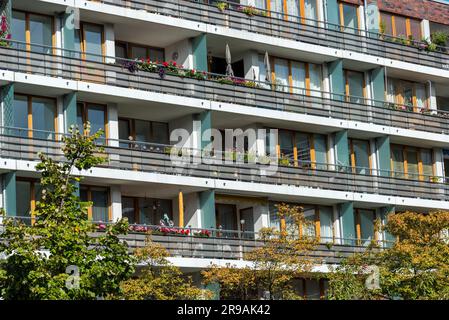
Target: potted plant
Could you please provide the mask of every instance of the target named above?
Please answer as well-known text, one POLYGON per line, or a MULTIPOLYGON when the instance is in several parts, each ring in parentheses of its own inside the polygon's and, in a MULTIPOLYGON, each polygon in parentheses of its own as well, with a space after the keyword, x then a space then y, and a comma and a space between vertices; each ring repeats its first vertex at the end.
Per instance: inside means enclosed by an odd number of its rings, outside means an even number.
POLYGON ((228 10, 228 3, 224 2, 219 2, 216 4, 216 8, 217 7, 219 11, 223 13, 227 8, 228 10))

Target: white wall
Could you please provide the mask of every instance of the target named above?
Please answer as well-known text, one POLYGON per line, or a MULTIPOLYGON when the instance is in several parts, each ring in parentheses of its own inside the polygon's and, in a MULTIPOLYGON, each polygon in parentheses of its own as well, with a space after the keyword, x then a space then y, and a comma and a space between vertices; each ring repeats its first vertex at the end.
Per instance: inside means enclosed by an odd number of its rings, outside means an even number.
MULTIPOLYGON (((105 43, 105 55, 109 57, 115 57, 115 40, 114 25, 110 24, 106 24, 104 25, 105 43)), ((106 63, 115 63, 115 59, 111 58, 106 58, 106 63)))
POLYGON ((113 103, 108 103, 107 106, 108 123, 109 139, 113 139, 109 141, 109 146, 119 147, 119 142, 117 141, 119 138, 118 116, 118 108, 117 104, 113 103))
POLYGON ((187 69, 193 69, 193 61, 192 44, 190 39, 186 39, 175 43, 165 48, 165 60, 167 61, 174 60, 177 64, 182 66, 187 69), (177 59, 173 59, 174 54, 178 55, 177 59))
POLYGON ((121 194, 121 190, 119 185, 112 185, 110 188, 111 200, 112 216, 112 220, 115 222, 121 219, 122 217, 122 211, 121 194))

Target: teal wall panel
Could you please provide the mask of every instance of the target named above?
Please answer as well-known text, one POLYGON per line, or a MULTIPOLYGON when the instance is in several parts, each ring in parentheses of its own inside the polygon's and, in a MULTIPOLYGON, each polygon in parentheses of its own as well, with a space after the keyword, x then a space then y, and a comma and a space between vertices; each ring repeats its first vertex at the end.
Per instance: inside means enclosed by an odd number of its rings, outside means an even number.
MULTIPOLYGON (((350 165, 349 162, 349 153, 348 138, 348 134, 347 130, 343 130, 336 133, 335 136, 336 158, 336 164, 340 166, 347 167, 350 165)), ((339 168, 342 169, 346 169, 344 168, 339 168)))
POLYGON ((375 101, 375 105, 379 107, 383 107, 383 101, 385 101, 385 90, 386 92, 385 83, 385 69, 382 67, 378 67, 380 68, 373 69, 371 73, 372 86, 373 90, 373 98, 375 101))
POLYGON ((14 126, 14 114, 13 110, 14 98, 14 85, 15 84, 11 83, 6 85, 1 88, 1 96, 3 108, 2 112, 3 126, 6 127, 10 127, 14 126))
POLYGON ((216 228, 215 205, 215 191, 211 190, 200 192, 199 196, 201 213, 201 227, 207 229, 212 228, 216 228))
POLYGON ((333 29, 339 29, 340 22, 339 11, 338 1, 336 0, 327 0, 326 3, 326 11, 328 26, 328 28, 333 29))
POLYGON ((339 205, 340 216, 342 229, 342 235, 343 239, 342 243, 348 245, 355 245, 355 240, 351 240, 356 238, 355 227, 354 210, 352 201, 347 203, 344 203, 339 205))
POLYGON ((206 34, 202 34, 198 36, 194 38, 193 37, 192 44, 193 60, 194 68, 201 71, 208 71, 207 54, 207 38, 206 34))
POLYGON ((66 133, 68 132, 68 128, 72 125, 76 125, 77 123, 77 96, 76 92, 71 92, 71 93, 64 95, 63 99, 64 119, 65 127, 64 129, 66 133))
POLYGON ((16 173, 14 172, 9 172, 5 174, 4 175, 4 180, 5 200, 4 198, 5 203, 4 207, 5 207, 6 214, 9 216, 16 216, 17 214, 16 197, 16 173))
POLYGON ((389 136, 384 136, 386 137, 380 137, 376 139, 376 143, 378 152, 378 163, 379 175, 384 176, 390 176, 391 166, 390 144, 390 140, 389 136))
POLYGON ((331 91, 333 94, 331 99, 343 101, 345 93, 345 82, 343 68, 343 59, 339 59, 328 63, 328 70, 330 79, 331 91))

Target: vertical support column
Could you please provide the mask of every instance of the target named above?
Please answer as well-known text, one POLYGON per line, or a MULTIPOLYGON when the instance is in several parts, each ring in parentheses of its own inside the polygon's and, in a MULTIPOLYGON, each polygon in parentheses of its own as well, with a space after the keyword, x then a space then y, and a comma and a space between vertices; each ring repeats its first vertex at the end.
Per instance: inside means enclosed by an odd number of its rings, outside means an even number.
POLYGON ((385 94, 386 90, 385 85, 385 70, 383 67, 379 67, 372 70, 371 75, 372 99, 376 101, 375 102, 374 105, 378 107, 383 107, 383 103, 381 102, 385 101, 385 94))
POLYGON ((4 191, 5 199, 4 198, 5 205, 5 210, 7 215, 10 216, 17 216, 16 197, 16 173, 14 172, 9 172, 5 174, 4 175, 4 187, 5 193, 4 191))
POLYGON ((437 182, 444 182, 444 161, 443 152, 441 148, 433 148, 434 168, 434 175, 439 178, 437 182))
POLYGON ((342 232, 342 239, 341 243, 347 245, 356 245, 355 237, 356 239, 355 227, 354 210, 352 202, 348 202, 339 205, 340 217, 342 232))
POLYGON ((107 121, 108 121, 107 125, 108 141, 108 145, 114 147, 119 147, 119 140, 118 142, 119 137, 118 116, 118 108, 117 104, 113 103, 108 103, 107 106, 107 113, 108 117, 107 121))
POLYGON ((178 196, 178 207, 179 205, 178 214, 178 223, 179 227, 183 228, 184 226, 184 205, 183 192, 181 191, 179 191, 178 196))
POLYGON ((433 81, 429 80, 428 79, 427 86, 429 88, 427 88, 429 103, 429 109, 434 111, 435 112, 438 108, 437 102, 436 95, 435 83, 433 81))
POLYGON ((390 174, 392 168, 391 167, 390 139, 389 136, 383 136, 385 137, 380 137, 376 139, 377 152, 377 156, 378 162, 377 160, 378 170, 378 175, 388 177, 390 174))
POLYGON ((207 38, 206 34, 202 34, 192 39, 193 66, 195 70, 196 69, 202 71, 208 71, 207 52, 207 38))
POLYGON ((71 125, 76 125, 77 123, 77 96, 76 92, 72 92, 63 96, 63 105, 64 119, 65 119, 64 123, 65 125, 64 132, 67 133, 71 125))
POLYGON ((115 222, 119 221, 122 217, 122 213, 121 194, 121 190, 119 185, 114 185, 110 187, 111 201, 112 216, 111 219, 114 223, 115 222))
POLYGON ((338 30, 339 28, 340 23, 339 14, 339 10, 338 1, 336 0, 327 0, 326 3, 326 13, 328 25, 328 28, 332 30, 338 30))
POLYGON ((115 58, 114 60, 115 54, 115 38, 114 25, 112 24, 106 24, 104 25, 105 35, 105 54, 107 58, 105 60, 106 63, 115 63, 115 58))
POLYGON ((333 212, 333 227, 334 243, 337 244, 342 244, 341 238, 343 237, 342 233, 341 232, 339 214, 339 207, 338 205, 334 205, 332 206, 333 212))
POLYGON ((14 126, 14 114, 13 110, 14 96, 14 84, 10 83, 1 88, 1 94, 2 110, 1 114, 2 124, 3 127, 10 127, 14 126))
POLYGON ((342 130, 344 131, 337 132, 335 135, 335 139, 336 161, 337 167, 339 170, 343 170, 349 167, 349 153, 348 138, 348 134, 347 130, 342 130), (339 167, 341 166, 342 168, 339 167))
POLYGON ((343 59, 339 59, 328 63, 328 71, 329 75, 330 87, 332 94, 332 99, 342 101, 344 100, 345 90, 345 82, 343 70, 343 59))
POLYGON ((199 197, 201 213, 201 228, 210 229, 216 229, 215 202, 215 190, 207 190, 199 193, 199 197))

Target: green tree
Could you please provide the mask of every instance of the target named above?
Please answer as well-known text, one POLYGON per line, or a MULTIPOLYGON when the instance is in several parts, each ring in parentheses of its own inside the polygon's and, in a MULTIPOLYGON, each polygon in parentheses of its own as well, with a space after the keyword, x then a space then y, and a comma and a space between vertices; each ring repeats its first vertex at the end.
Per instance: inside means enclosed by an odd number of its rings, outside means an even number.
POLYGON ((244 260, 249 261, 250 265, 244 268, 239 269, 234 266, 221 267, 213 266, 203 272, 203 283, 208 284, 219 283, 221 290, 222 298, 258 299, 258 292, 268 293, 269 299, 301 299, 293 285, 293 281, 305 273, 309 272, 316 261, 310 257, 310 252, 317 246, 317 239, 313 236, 309 237, 301 236, 303 230, 311 223, 305 219, 302 207, 282 203, 277 205, 278 215, 281 220, 281 227, 279 231, 273 228, 262 228, 258 234, 258 246, 244 256, 244 260), (285 224, 286 219, 291 223, 285 224))
MULTIPOLYGON (((151 235, 147 235, 145 247, 136 249, 134 253, 135 259, 143 265, 141 272, 135 278, 124 281, 121 285, 123 293, 121 297, 130 300, 192 300, 205 299, 211 297, 211 293, 207 290, 203 290, 194 286, 190 277, 184 276, 180 269, 170 263, 167 259, 169 255, 168 251, 160 245, 155 243, 151 240, 151 235)), ((109 298, 117 298, 112 296, 109 298)))
POLYGON ((1 236, 3 240, 0 245, 0 249, 7 257, 1 261, 0 286, 3 299, 94 299, 111 294, 118 294, 120 290, 120 282, 130 277, 134 271, 134 260, 128 253, 127 244, 119 240, 119 235, 127 233, 128 225, 126 219, 108 226, 105 233, 97 237, 92 237, 92 232, 96 232, 96 227, 88 219, 87 209, 90 203, 82 202, 77 194, 78 186, 81 179, 73 174, 74 169, 87 170, 104 162, 103 148, 97 146, 95 142, 103 133, 100 131, 90 136, 90 125, 86 124, 84 130, 85 134, 80 133, 79 128, 71 127, 69 135, 62 137, 63 145, 62 152, 64 161, 56 161, 43 154, 39 154, 41 162, 35 167, 41 174, 42 195, 35 212, 36 220, 31 226, 12 218, 4 216, 4 229, 1 236), (72 274, 66 273, 71 268, 77 272, 72 274), (80 278, 76 278, 78 272, 80 278))
POLYGON ((364 252, 347 259, 334 272, 329 274, 329 298, 334 299, 403 299, 407 300, 428 299, 449 299, 449 240, 448 236, 449 224, 449 211, 438 211, 427 213, 407 212, 389 215, 385 230, 398 239, 391 247, 382 249, 373 244, 364 252), (377 266, 379 270, 379 288, 374 290, 368 290, 365 284, 368 266, 377 266))

